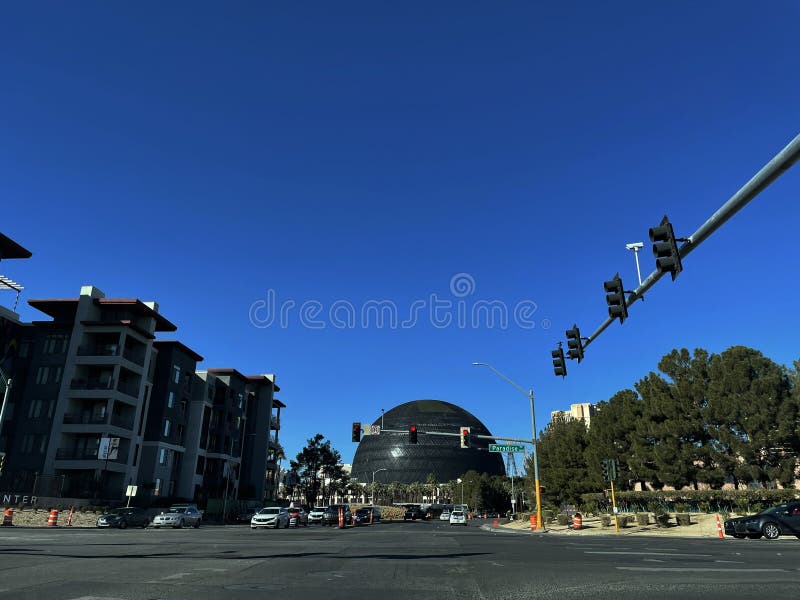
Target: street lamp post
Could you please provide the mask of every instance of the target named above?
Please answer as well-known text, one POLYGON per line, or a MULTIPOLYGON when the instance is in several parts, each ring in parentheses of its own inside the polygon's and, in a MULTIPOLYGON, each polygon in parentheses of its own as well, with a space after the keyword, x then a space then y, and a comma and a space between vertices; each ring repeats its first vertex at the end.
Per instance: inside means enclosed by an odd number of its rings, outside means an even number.
POLYGON ((461 486, 461 501, 462 507, 463 509, 464 497, 464 493, 463 480, 459 478, 458 477, 457 481, 461 486))
POLYGON ((539 471, 538 467, 537 444, 537 434, 535 420, 534 396, 532 388, 527 391, 488 363, 473 362, 473 366, 483 366, 488 368, 519 391, 524 395, 528 396, 530 403, 532 430, 532 451, 534 467, 534 476, 535 494, 537 509, 537 524, 544 529, 544 524, 542 520, 542 511, 540 494, 539 471))
POLYGON ((370 504, 374 506, 374 493, 375 477, 376 473, 383 471, 387 471, 389 469, 383 468, 377 470, 372 472, 371 498, 370 504))

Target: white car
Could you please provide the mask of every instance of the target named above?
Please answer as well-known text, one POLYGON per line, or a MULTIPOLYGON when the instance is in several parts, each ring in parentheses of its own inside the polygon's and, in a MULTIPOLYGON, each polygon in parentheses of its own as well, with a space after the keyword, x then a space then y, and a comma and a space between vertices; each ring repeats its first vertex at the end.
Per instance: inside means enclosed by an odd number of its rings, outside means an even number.
POLYGON ((271 527, 277 529, 281 527, 288 528, 289 524, 289 515, 287 509, 280 507, 265 507, 258 511, 252 518, 250 523, 251 529, 271 527))
POLYGON ((323 516, 327 506, 322 507, 315 507, 309 512, 308 519, 308 523, 322 523, 323 516))
POLYGON ((152 522, 153 528, 166 527, 171 527, 182 528, 190 525, 195 528, 199 527, 202 516, 202 514, 194 504, 172 505, 167 511, 155 516, 152 522))
POLYGON ((450 519, 451 513, 446 510, 442 512, 440 516, 440 520, 445 521, 449 521, 450 519))
POLYGON ((462 511, 453 511, 450 515, 450 520, 449 518, 450 525, 462 525, 467 526, 467 521, 465 513, 462 511))

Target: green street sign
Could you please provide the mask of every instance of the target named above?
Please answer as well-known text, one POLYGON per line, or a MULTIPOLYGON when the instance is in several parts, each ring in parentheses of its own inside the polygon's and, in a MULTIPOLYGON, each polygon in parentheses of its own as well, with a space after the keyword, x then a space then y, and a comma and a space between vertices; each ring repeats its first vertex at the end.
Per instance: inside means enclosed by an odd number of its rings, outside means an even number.
POLYGON ((500 444, 489 444, 489 452, 499 452, 503 453, 516 452, 524 452, 524 446, 520 445, 500 444))

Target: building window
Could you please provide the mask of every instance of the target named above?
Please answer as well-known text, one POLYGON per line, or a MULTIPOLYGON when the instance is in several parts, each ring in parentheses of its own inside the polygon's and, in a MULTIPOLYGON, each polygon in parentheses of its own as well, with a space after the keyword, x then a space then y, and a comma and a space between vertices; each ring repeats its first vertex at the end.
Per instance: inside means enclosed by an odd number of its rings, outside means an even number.
POLYGON ((43 351, 44 354, 55 354, 59 353, 63 354, 67 351, 69 336, 65 334, 53 334, 46 336, 43 351))
POLYGON ((174 373, 174 382, 176 383, 180 383, 180 367, 175 365, 174 367, 173 365, 174 373))
POLYGON ((243 394, 239 393, 238 396, 238 408, 241 409, 243 408, 243 394))
POLYGON ((174 394, 171 390, 168 395, 167 407, 171 408, 173 407, 174 399, 174 394))
POLYGON ((33 448, 33 436, 29 434, 23 435, 20 451, 21 449, 21 453, 26 454, 31 453, 33 448))
POLYGON ((49 366, 42 366, 37 370, 36 381, 37 384, 46 384, 48 380, 49 376, 49 366))
POLYGON ((169 436, 171 432, 171 422, 169 419, 165 419, 163 433, 164 437, 169 437, 169 436))
POLYGON ((168 460, 167 450, 165 448, 161 448, 159 451, 159 464, 162 465, 166 465, 168 460))
POLYGON ((202 475, 204 474, 205 466, 205 457, 203 456, 198 456, 197 461, 196 470, 196 474, 198 475, 202 475))
POLYGON ((43 454, 46 452, 47 444, 47 436, 45 435, 40 435, 39 438, 39 448, 38 450, 39 454, 43 454))
POLYGON ((61 383, 61 381, 63 373, 63 366, 59 366, 55 368, 54 377, 54 383, 61 383))
POLYGON ((154 484, 153 496, 158 496, 161 494, 162 488, 163 483, 161 478, 156 478, 154 484))
POLYGON ((20 344, 17 356, 20 358, 27 358, 30 353, 31 345, 31 341, 24 341, 20 344))

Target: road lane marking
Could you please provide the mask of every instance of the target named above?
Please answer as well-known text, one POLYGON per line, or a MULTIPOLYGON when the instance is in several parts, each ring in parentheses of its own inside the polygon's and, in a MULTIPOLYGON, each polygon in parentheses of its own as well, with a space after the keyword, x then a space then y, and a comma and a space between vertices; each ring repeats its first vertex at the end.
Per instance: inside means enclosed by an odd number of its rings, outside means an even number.
POLYGON ((620 555, 652 556, 663 556, 686 557, 711 557, 714 555, 708 554, 678 553, 658 552, 639 552, 617 551, 585 551, 586 554, 597 554, 620 555))
POLYGON ((778 572, 788 572, 788 570, 776 568, 763 568, 747 569, 737 568, 733 569, 725 568, 718 568, 672 567, 633 567, 617 566, 616 570, 656 572, 710 572, 733 573, 740 573, 744 572, 755 573, 778 572))

